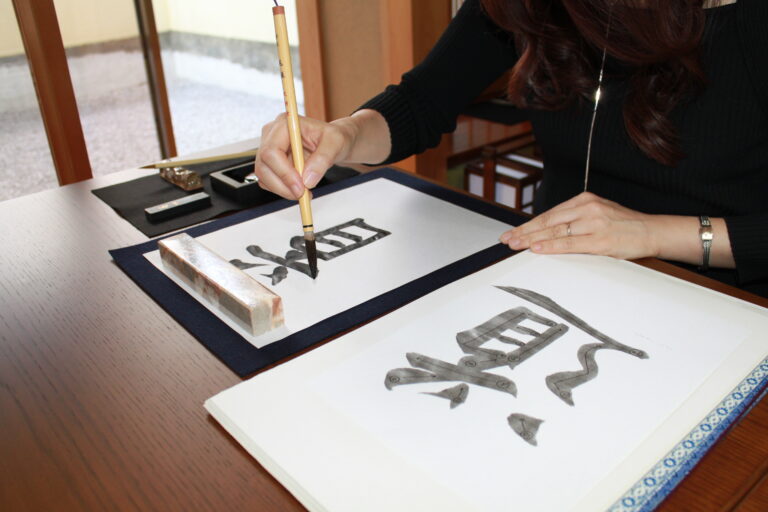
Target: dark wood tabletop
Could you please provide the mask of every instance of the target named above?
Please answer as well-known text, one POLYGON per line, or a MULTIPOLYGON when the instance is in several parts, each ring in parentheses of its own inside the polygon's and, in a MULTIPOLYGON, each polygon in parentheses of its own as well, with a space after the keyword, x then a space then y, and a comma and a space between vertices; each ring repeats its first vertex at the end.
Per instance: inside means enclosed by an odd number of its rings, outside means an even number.
MULTIPOLYGON (((145 237, 89 192, 93 189, 154 172, 132 170, 0 203, 0 511, 100 510, 229 511, 240 510, 298 511, 304 508, 207 415, 202 402, 241 380, 181 327, 113 264, 107 250, 146 241, 145 237)), ((768 511, 768 401, 764 400, 735 425, 659 508, 665 511, 768 511)), ((709 285, 713 283, 658 261, 644 261, 646 265, 709 285)), ((740 295, 766 306, 768 301, 740 295)))

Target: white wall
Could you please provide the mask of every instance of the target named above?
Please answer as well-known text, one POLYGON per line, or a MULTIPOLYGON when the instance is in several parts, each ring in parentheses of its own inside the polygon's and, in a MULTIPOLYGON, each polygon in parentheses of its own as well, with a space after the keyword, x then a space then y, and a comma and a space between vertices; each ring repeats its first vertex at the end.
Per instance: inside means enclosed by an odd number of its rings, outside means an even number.
POLYGON ((23 46, 16 20, 15 14, 11 0, 0 0, 0 57, 4 57, 12 55, 17 55, 23 52, 23 46))
MULTIPOLYGON (((274 42, 274 28, 271 11, 272 1, 267 0, 154 0, 157 27, 160 32, 169 30, 255 41, 274 42)), ((139 34, 133 0, 54 0, 64 43, 67 47, 134 37, 139 34)), ((23 54, 23 46, 11 0, 0 0, 0 57, 23 54)), ((298 35, 295 12, 295 0, 281 0, 280 4, 285 6, 289 32, 289 39, 292 45, 298 44, 298 35)))
POLYGON ((127 38, 136 37, 139 33, 133 0, 54 0, 59 25, 65 47, 69 47, 127 38))
MULTIPOLYGON (((239 39, 274 43, 275 39, 271 7, 275 4, 270 0, 219 0, 215 2, 208 0, 155 0, 156 21, 159 31, 170 30, 239 39)), ((298 35, 295 12, 295 0, 280 0, 279 4, 285 6, 290 41, 292 45, 298 44, 298 35)))

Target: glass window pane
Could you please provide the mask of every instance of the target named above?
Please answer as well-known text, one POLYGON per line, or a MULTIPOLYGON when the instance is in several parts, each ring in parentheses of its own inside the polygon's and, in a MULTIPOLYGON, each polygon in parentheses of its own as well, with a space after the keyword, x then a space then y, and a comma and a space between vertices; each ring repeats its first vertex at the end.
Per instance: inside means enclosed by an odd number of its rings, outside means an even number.
POLYGON ((87 147, 94 176, 138 166, 157 161, 160 157, 159 145, 141 45, 134 0, 54 0, 55 5, 87 147))
POLYGON ((36 94, 11 0, 0 0, 0 201, 56 187, 58 182, 38 104, 36 94))
MULTIPOLYGON (((274 3, 264 0, 224 0, 213 2, 206 0, 154 0, 154 10, 161 42, 163 62, 178 152, 183 154, 260 136, 261 127, 284 110, 271 7, 274 3)), ((295 0, 279 1, 285 6, 299 108, 303 113, 303 90, 301 82, 295 0)))

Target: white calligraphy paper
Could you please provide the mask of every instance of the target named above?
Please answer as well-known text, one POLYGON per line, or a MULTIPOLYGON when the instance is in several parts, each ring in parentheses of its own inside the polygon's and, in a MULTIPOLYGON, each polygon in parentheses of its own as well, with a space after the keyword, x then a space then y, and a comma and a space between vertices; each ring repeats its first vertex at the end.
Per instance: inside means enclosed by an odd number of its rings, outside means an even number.
MULTIPOLYGON (((635 482, 768 355, 768 315, 765 310, 628 263, 600 257, 580 256, 544 257, 523 253, 443 288, 306 355, 218 395, 205 404, 209 411, 311 510, 604 510, 635 482), (460 383, 461 379, 386 386, 391 375, 422 376, 414 355, 452 364, 467 356, 457 343, 457 335, 482 325, 506 311, 522 307, 553 326, 566 325, 566 332, 513 369, 501 366, 483 371, 514 381, 517 396, 470 382, 455 408, 444 391, 460 383), (560 384, 573 384, 572 405, 548 388, 548 378, 588 367, 592 373, 588 381, 561 378, 560 384), (599 349, 592 364, 582 365, 577 356, 582 347, 599 344, 595 330, 627 350, 599 349), (533 445, 512 428, 512 414, 540 420, 533 445), (364 490, 372 496, 364 508, 364 490)), ((506 351, 511 349, 496 339, 482 346, 506 351)), ((504 336, 525 338, 519 333, 505 331, 504 336)), ((543 329, 526 320, 530 331, 543 329)))
MULTIPOLYGON (((244 270, 279 295, 283 300, 285 327, 257 337, 252 336, 224 315, 206 304, 209 310, 257 347, 261 347, 396 288, 497 243, 499 235, 511 226, 386 179, 376 179, 312 200, 312 207, 316 233, 332 231, 326 238, 337 245, 328 245, 318 240, 317 249, 332 255, 332 259, 318 261, 319 276, 314 280, 306 274, 254 255, 255 248, 283 259, 293 249, 289 244, 291 237, 301 236, 299 208, 294 206, 198 237, 198 241, 227 260, 238 260, 244 264, 259 264, 244 270), (276 272, 286 276, 274 285, 272 277, 276 272)), ((156 250, 144 256, 194 297, 194 292, 164 267, 156 250)))

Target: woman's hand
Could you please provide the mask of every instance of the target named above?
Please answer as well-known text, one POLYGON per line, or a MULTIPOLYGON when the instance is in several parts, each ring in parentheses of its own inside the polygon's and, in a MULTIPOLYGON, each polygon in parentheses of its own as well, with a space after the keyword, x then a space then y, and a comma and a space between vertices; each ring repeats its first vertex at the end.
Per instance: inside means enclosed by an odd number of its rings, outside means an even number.
MULTIPOLYGON (((500 240, 514 250, 523 250, 529 248, 534 252, 544 254, 579 253, 605 255, 623 259, 636 259, 644 257, 656 257, 693 264, 702 264, 702 247, 699 235, 699 222, 698 217, 646 214, 632 210, 588 192, 584 192, 575 197, 556 206, 526 223, 502 234, 500 240)), ((735 266, 726 224, 723 218, 712 218, 713 239, 710 260, 712 266, 731 268, 735 266)))
POLYGON ((281 114, 273 121, 264 126, 262 130, 260 147, 256 158, 254 171, 261 187, 289 199, 298 199, 304 192, 305 188, 312 188, 317 184, 330 166, 346 157, 354 139, 354 134, 349 125, 328 123, 300 116, 300 126, 305 159, 303 178, 295 168, 291 154, 289 134, 286 121, 286 114, 281 114))
POLYGON ((659 246, 655 231, 654 216, 634 211, 590 193, 586 192, 558 205, 528 222, 501 235, 500 240, 515 250, 530 248, 533 252, 545 254, 570 253, 583 253, 607 255, 622 259, 632 259, 659 255, 659 246))
POLYGON ((329 123, 300 116, 300 126, 305 159, 304 173, 301 177, 292 162, 290 143, 285 114, 281 114, 273 121, 263 127, 260 147, 256 158, 254 171, 261 187, 289 199, 298 199, 304 192, 305 188, 314 188, 332 164, 340 162, 374 163, 384 160, 390 151, 389 127, 383 117, 377 112, 370 110, 361 110, 349 117, 342 118, 329 123))

